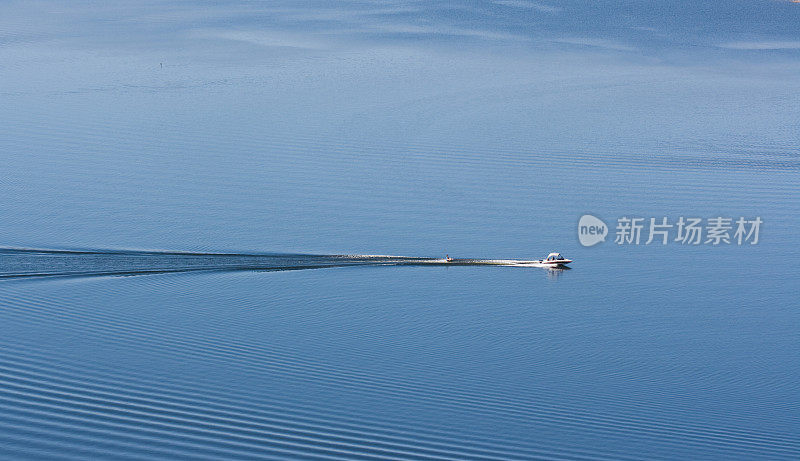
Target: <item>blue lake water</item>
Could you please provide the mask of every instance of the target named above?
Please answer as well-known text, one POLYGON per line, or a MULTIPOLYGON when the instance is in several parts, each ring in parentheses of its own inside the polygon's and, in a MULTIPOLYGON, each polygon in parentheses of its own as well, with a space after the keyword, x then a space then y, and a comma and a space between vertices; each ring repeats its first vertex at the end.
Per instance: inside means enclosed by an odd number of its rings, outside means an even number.
POLYGON ((795 459, 800 458, 800 274, 797 238, 800 221, 799 38, 796 31, 800 5, 784 2, 658 2, 467 2, 435 6, 410 2, 325 4, 157 1, 144 5, 55 2, 0 5, 0 445, 0 457, 12 459, 795 459), (644 245, 615 245, 614 225, 620 217, 762 218, 759 244, 644 245), (434 258, 534 259, 556 250, 575 260, 571 270, 430 263, 434 258), (605 243, 585 248, 578 243, 577 221, 584 214, 596 215, 612 228, 605 243))

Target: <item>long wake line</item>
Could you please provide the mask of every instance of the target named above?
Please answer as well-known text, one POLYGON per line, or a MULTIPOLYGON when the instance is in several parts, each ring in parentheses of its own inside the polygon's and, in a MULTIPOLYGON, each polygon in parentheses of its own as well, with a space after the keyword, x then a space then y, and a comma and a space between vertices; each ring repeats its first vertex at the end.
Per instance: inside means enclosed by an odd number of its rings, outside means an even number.
POLYGON ((476 266, 480 265, 542 267, 537 261, 500 259, 459 259, 374 255, 321 255, 299 254, 253 254, 104 250, 63 250, 0 248, 0 279, 45 277, 127 276, 198 271, 282 271, 357 266, 476 266))

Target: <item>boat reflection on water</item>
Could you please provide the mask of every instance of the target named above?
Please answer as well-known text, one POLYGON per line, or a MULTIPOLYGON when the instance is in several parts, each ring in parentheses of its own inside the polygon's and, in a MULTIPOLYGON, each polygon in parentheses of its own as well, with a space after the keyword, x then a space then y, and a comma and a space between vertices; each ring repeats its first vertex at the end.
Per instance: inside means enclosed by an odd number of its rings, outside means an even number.
POLYGON ((556 280, 562 276, 565 271, 573 270, 571 268, 565 265, 560 267, 546 267, 544 268, 546 276, 548 280, 556 280))

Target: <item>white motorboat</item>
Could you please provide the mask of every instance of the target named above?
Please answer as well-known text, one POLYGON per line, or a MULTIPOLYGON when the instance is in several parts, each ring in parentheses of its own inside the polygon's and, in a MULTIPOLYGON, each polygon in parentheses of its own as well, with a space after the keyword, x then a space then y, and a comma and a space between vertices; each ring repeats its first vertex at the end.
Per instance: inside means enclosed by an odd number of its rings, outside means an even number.
POLYGON ((565 266, 573 261, 564 257, 559 253, 550 253, 545 259, 537 261, 538 263, 546 266, 552 267, 556 267, 565 266))

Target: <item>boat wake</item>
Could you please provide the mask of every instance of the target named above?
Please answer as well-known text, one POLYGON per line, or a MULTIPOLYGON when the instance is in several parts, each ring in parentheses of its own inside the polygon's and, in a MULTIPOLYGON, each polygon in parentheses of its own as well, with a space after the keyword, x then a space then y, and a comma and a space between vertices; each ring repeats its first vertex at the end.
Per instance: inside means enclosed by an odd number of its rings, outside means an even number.
POLYGON ((547 267, 539 261, 500 259, 456 259, 379 255, 343 255, 271 254, 199 253, 186 252, 90 250, 55 250, 6 248, 0 250, 0 279, 46 277, 128 276, 197 271, 281 271, 356 266, 476 266, 547 267))

